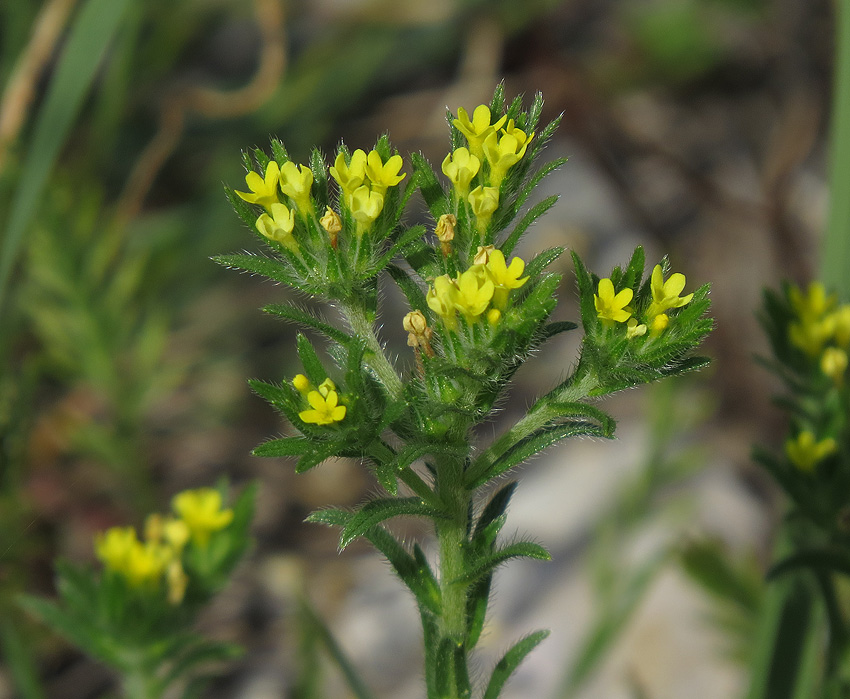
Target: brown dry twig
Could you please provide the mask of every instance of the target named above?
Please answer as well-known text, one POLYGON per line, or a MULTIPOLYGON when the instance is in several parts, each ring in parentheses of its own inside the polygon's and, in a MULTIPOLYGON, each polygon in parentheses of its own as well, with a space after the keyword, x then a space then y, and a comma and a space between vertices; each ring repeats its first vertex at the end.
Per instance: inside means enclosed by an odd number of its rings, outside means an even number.
POLYGON ((200 87, 192 87, 166 98, 161 106, 158 131, 138 158, 129 176, 116 206, 115 223, 118 230, 138 214, 157 175, 178 144, 183 132, 187 114, 193 112, 212 119, 232 118, 250 113, 260 107, 275 91, 286 68, 286 51, 283 10, 280 0, 253 0, 256 22, 261 34, 259 66, 253 78, 246 86, 233 90, 218 90, 200 87))
POLYGON ((0 171, 2 171, 9 147, 14 143, 19 135, 35 96, 37 84, 46 66, 54 52, 55 48, 67 25, 70 14, 78 0, 48 0, 41 9, 35 22, 30 40, 18 59, 0 101, 0 171))

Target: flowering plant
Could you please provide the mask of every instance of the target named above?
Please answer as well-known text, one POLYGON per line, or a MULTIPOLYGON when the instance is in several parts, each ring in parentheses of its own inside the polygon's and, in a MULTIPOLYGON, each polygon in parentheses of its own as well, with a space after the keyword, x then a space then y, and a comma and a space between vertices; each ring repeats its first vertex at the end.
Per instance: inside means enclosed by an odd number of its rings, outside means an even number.
MULTIPOLYGON (((474 695, 467 660, 482 634, 495 569, 512 557, 550 558, 543 546, 529 540, 499 540, 515 482, 492 486, 516 465, 568 436, 612 437, 616 421, 593 404, 598 396, 700 367, 707 361, 690 354, 711 328, 707 285, 683 296, 685 276, 668 272, 665 260, 644 280, 644 252, 638 247, 627 266, 599 279, 574 255, 585 338, 573 372, 534 402, 527 414, 489 445, 479 445, 475 428, 492 418, 517 369, 548 339, 577 327, 573 322, 550 322, 562 276, 547 269, 565 250, 553 247, 525 260, 513 254, 522 236, 558 199, 554 195, 526 208, 539 182, 566 161, 535 166, 558 121, 539 126, 543 100, 538 94, 526 110, 520 97, 507 104, 500 86, 490 104, 448 115, 452 147, 440 166, 448 186, 421 155, 412 154, 410 175, 384 135, 370 152, 339 147, 330 168, 315 148, 307 165, 293 163, 280 141, 272 140, 270 157, 259 149, 245 156, 247 192, 226 190, 235 211, 270 251, 270 255, 239 254, 219 256, 219 263, 266 276, 338 307, 346 323, 342 328, 291 304, 273 304, 264 309, 326 337, 331 363, 324 362, 305 335, 298 334, 296 348, 304 371, 281 383, 251 381, 252 388, 285 416, 295 432, 260 444, 253 453, 269 457, 295 457, 299 473, 335 456, 360 458, 370 466, 385 493, 350 511, 331 507, 310 514, 310 521, 341 527, 340 549, 363 536, 383 554, 416 599, 423 625, 427 697, 468 697, 474 695), (375 329, 380 314, 378 288, 381 276, 389 276, 403 292, 411 310, 396 321, 407 331, 414 367, 405 372, 391 361, 375 329), (410 550, 381 525, 398 516, 430 519, 439 544, 438 571, 417 543, 410 550), (418 188, 434 221, 433 229, 403 225, 404 209, 418 188)), ((537 631, 509 648, 476 696, 496 697, 517 665, 549 632, 537 631)))

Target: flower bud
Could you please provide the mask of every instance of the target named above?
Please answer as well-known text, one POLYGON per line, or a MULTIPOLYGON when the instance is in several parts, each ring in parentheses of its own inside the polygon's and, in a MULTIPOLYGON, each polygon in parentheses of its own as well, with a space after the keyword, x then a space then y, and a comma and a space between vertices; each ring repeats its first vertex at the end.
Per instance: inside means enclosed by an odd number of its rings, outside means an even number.
POLYGON ((326 207, 326 213, 320 218, 320 223, 329 235, 331 245, 335 250, 337 247, 337 242, 338 234, 342 229, 341 219, 335 211, 329 207, 326 207))

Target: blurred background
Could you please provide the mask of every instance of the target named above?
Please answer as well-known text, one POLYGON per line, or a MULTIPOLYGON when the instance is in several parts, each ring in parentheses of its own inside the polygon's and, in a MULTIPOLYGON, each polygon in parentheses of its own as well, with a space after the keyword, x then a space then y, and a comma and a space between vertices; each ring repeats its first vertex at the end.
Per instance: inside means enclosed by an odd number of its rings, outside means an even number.
MULTIPOLYGON (((19 613, 13 601, 20 590, 51 595, 53 557, 91 561, 93 533, 113 524, 139 524, 146 511, 165 508, 173 492, 228 477, 235 485, 260 481, 255 549, 201 624, 204 631, 245 645, 245 657, 222 670, 210 697, 346 697, 346 691, 303 599, 319 612, 378 697, 420 697, 420 631, 413 602, 367 545, 336 554, 337 534, 302 520, 323 504, 354 505, 377 486, 357 462, 333 461, 297 478, 290 463, 248 456, 253 446, 284 429, 277 415, 246 387, 249 376, 277 382, 297 371, 293 328, 257 310, 290 291, 216 266, 210 255, 257 247, 222 195, 222 183, 243 189, 240 150, 281 138, 296 161, 305 162, 311 146, 367 148, 385 131, 403 154, 420 150, 434 164, 447 153, 446 111, 486 103, 502 79, 508 95, 544 93, 544 122, 565 115, 548 153, 570 159, 541 189, 562 199, 527 238, 518 254, 556 244, 576 249, 602 275, 643 244, 651 261, 667 254, 692 288, 711 281, 717 327, 706 348, 713 365, 697 376, 617 396, 604 405, 620 420, 619 441, 569 443, 524 468, 509 524, 552 550, 553 563, 513 563, 501 571, 480 661, 483 672, 516 637, 541 626, 554 633, 523 665, 506 697, 710 698, 742 696, 780 501, 748 455, 753 441, 776 447, 785 429, 769 399, 774 387, 752 357, 766 350, 755 316, 763 285, 811 279, 827 211, 826 144, 833 66, 833 6, 824 0, 0 0, 0 695, 73 699, 105 697, 114 689, 108 673, 19 613), (536 514, 546 506, 560 513, 544 521, 536 514)), ((533 396, 558 381, 575 360, 579 337, 549 347, 519 373, 513 398, 482 443, 516 419, 533 396)), ((387 287, 383 334, 392 351, 411 364, 401 328, 403 302, 387 287)), ((564 259, 559 318, 577 319, 571 265, 564 259)), ((422 535, 412 524, 398 533, 410 538, 422 535)), ((416 203, 409 223, 426 216, 416 203)))

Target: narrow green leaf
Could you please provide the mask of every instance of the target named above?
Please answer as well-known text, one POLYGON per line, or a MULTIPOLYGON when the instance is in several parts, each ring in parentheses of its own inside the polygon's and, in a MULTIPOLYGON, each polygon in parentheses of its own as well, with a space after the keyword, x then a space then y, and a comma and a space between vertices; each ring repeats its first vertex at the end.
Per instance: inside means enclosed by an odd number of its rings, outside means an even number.
POLYGON ((267 313, 279 316, 296 323, 313 329, 323 334, 333 340, 343 345, 347 345, 352 339, 350 335, 327 323, 308 312, 291 305, 285 304, 268 304, 262 310, 267 313))
POLYGON ((81 8, 74 20, 48 87, 44 103, 35 119, 31 144, 26 155, 12 202, 0 250, 0 312, 3 305, 10 275, 14 266, 20 244, 41 199, 48 179, 71 127, 78 114, 107 48, 112 40, 129 5, 129 0, 89 0, 81 8))
POLYGON ((396 265, 391 264, 386 267, 387 271, 408 300, 412 310, 418 310, 427 316, 430 315, 425 294, 420 287, 407 271, 396 265))
POLYGON ((269 440, 259 445, 252 451, 252 455, 259 457, 276 457, 301 456, 308 453, 313 447, 313 443, 309 440, 302 437, 287 437, 283 438, 269 440))
POLYGON ((517 482, 513 481, 505 485, 496 492, 492 497, 481 513, 476 524, 473 539, 481 535, 486 528, 493 522, 505 514, 511 498, 517 487, 517 482))
POLYGON ((333 442, 317 446, 300 458, 296 466, 296 473, 302 473, 318 465, 323 461, 336 455, 345 450, 345 445, 337 442, 333 442))
POLYGON ((414 168, 414 178, 434 219, 438 220, 441 215, 448 212, 448 200, 444 190, 427 160, 420 153, 412 153, 410 157, 414 168))
POLYGON ((512 252, 524 234, 530 226, 550 209, 551 209, 558 200, 559 195, 551 195, 535 205, 527 211, 523 218, 519 221, 500 247, 506 257, 512 252))
POLYGON ((357 511, 344 528, 340 538, 340 550, 344 549, 355 539, 384 520, 398 516, 419 516, 432 519, 444 517, 443 513, 426 504, 419 497, 410 497, 408 498, 381 498, 369 501, 357 511))
POLYGON ((296 350, 300 359, 306 375, 310 382, 317 386, 321 384, 327 377, 327 373, 309 339, 301 333, 298 333, 296 339, 296 350))
POLYGON ((557 245, 556 247, 548 248, 535 255, 528 263, 524 271, 525 275, 533 278, 542 273, 548 265, 555 261, 564 253, 565 248, 557 245))
POLYGON ((499 565, 513 558, 532 558, 538 560, 551 560, 551 556, 545 548, 533 542, 521 541, 509 545, 477 561, 467 573, 452 581, 451 584, 466 584, 471 583, 490 573, 499 565))
POLYGON ((551 633, 547 630, 543 630, 532 633, 520 640, 510 649, 506 653, 494 668, 482 699, 498 699, 503 688, 512 674, 530 652, 551 633))
POLYGON ((836 548, 825 548, 823 549, 814 549, 793 553, 771 567, 767 574, 767 579, 772 580, 791 572, 809 568, 817 570, 832 571, 850 576, 850 556, 845 550, 836 548))
POLYGON ((268 278, 290 286, 296 286, 296 282, 290 271, 278 261, 261 255, 237 254, 228 254, 211 257, 213 261, 224 266, 262 275, 268 278))

